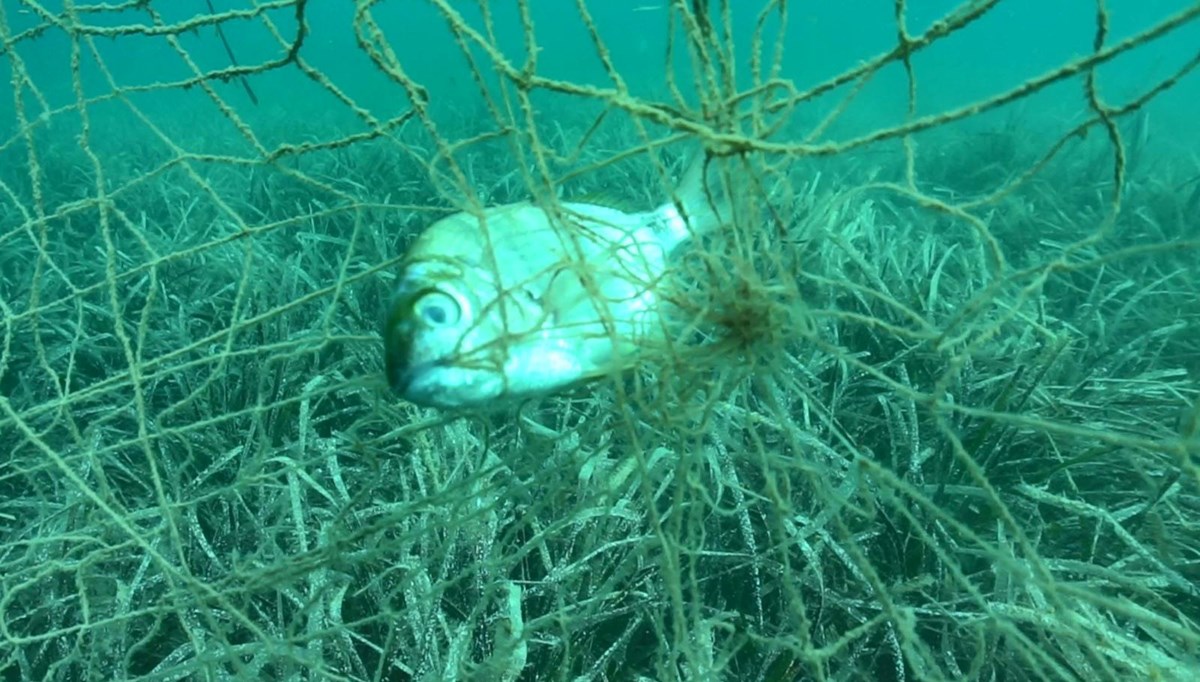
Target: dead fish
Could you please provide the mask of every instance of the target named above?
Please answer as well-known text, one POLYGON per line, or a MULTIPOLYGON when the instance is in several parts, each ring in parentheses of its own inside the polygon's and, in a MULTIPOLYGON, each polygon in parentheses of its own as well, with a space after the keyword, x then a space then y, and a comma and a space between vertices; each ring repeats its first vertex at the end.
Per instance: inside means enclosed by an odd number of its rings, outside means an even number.
POLYGON ((389 383, 398 395, 418 405, 451 409, 479 408, 559 392, 585 381, 631 367, 666 331, 662 293, 670 260, 680 246, 724 223, 726 212, 707 160, 697 155, 668 200, 650 211, 628 212, 598 203, 564 202, 548 208, 526 201, 453 214, 430 225, 407 250, 384 330, 386 370, 389 383))

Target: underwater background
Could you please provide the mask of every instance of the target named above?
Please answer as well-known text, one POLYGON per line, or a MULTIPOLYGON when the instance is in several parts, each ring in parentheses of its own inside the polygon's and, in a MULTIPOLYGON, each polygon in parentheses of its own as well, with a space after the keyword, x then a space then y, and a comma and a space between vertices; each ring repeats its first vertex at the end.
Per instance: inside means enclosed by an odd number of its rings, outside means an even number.
MULTIPOLYGON (((970 34, 953 35, 914 57, 922 82, 917 112, 923 114, 960 106, 1013 87, 1089 52, 1095 36, 1096 3, 1083 0, 1047 3, 1030 0, 1006 0, 978 20, 970 34)), ((855 0, 842 3, 799 3, 789 10, 786 36, 779 35, 779 19, 770 16, 765 23, 767 49, 782 41, 781 75, 802 87, 816 85, 895 45, 894 3, 883 0, 855 0)), ((480 99, 470 66, 440 10, 429 2, 392 2, 371 8, 404 70, 429 90, 432 105, 458 111, 479 106, 480 99)), ((353 26, 356 3, 314 3, 306 8, 310 34, 305 43, 305 58, 355 100, 383 118, 404 111, 408 100, 360 49, 353 26)), ((618 1, 590 5, 588 11, 607 44, 613 64, 635 96, 662 96, 670 2, 618 1)), ((540 73, 551 78, 599 86, 609 83, 575 2, 529 2, 528 11, 536 25, 540 73)), ((237 84, 224 84, 220 89, 250 120, 288 115, 352 124, 353 116, 296 69, 280 69, 252 79, 262 105, 249 108, 237 84)), ((1117 100, 1129 100, 1147 84, 1160 81, 1193 57, 1200 30, 1193 23, 1099 68, 1105 94, 1117 100)), ((118 85, 129 87, 186 78, 190 69, 163 40, 134 36, 95 47, 118 85)), ((59 106, 73 98, 69 79, 70 37, 52 31, 26 47, 28 71, 50 102, 59 106)), ((907 107, 902 69, 892 66, 875 76, 850 114, 850 130, 868 129, 902 120, 907 107)), ((1146 107, 1162 132, 1155 136, 1179 141, 1184 149, 1196 149, 1194 114, 1200 86, 1189 78, 1146 107)), ((1105 3, 1110 18, 1109 41, 1120 41, 1189 6, 1186 0, 1113 0, 1105 3)), ((193 90, 158 90, 137 99, 138 106, 155 117, 221 118, 210 99, 193 90)), ((1061 124, 1079 114, 1078 82, 1066 81, 1023 101, 1026 115, 1061 124)), ((266 62, 279 56, 265 28, 253 21, 232 21, 222 26, 236 56, 246 63, 266 62)), ((515 63, 525 58, 519 2, 488 3, 497 50, 515 63)), ((180 45, 201 69, 228 68, 229 55, 211 28, 179 35, 180 45)), ((741 47, 737 58, 745 75, 759 3, 730 3, 732 38, 741 47)), ((960 4, 952 0, 929 0, 907 4, 906 27, 917 35, 960 4)), ((185 0, 156 6, 163 22, 184 21, 207 11, 207 2, 185 0)), ((8 12, 9 31, 16 33, 39 24, 39 15, 15 2, 8 12)), ((279 8, 265 11, 283 34, 295 33, 295 13, 290 3, 275 3, 279 8)), ((468 26, 481 30, 484 17, 477 2, 449 3, 468 26)), ((106 12, 97 16, 97 26, 118 26, 137 17, 136 3, 126 12, 106 12)), ((111 88, 84 57, 81 67, 84 84, 103 93, 111 88)), ((681 81, 691 80, 689 61, 680 53, 672 63, 681 81)), ((0 106, 0 122, 13 126, 13 103, 7 98, 0 106)), ((247 8, 243 3, 212 0, 217 11, 247 8)), ((61 12, 61 3, 37 3, 46 12, 61 12)), ((481 77, 494 88, 496 75, 485 69, 481 77)), ((478 45, 470 52, 477 58, 487 57, 478 45)))
POLYGON ((1200 2, 1157 0, 670 1, 662 0, 183 0, 107 3, 0 0, 0 464, 0 680, 1194 680, 1200 672, 1200 223, 1200 2), (697 146, 734 191, 736 221, 673 263, 670 291, 688 332, 632 370, 515 408, 461 415, 407 405, 387 389, 380 332, 405 249, 428 224, 455 211, 530 199, 543 206, 585 195, 644 210, 660 204, 697 146))

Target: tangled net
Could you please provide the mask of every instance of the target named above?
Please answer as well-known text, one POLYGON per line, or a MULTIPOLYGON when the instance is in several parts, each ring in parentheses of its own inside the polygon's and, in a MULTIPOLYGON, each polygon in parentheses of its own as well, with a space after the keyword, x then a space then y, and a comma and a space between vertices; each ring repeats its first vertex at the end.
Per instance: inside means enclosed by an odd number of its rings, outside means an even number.
POLYGON ((1153 71, 1125 98, 1105 90, 1106 75, 1197 31, 1200 3, 1187 2, 1121 37, 1105 0, 1080 4, 1091 49, 963 104, 929 107, 928 78, 951 45, 988 40, 1007 1, 971 0, 919 22, 905 0, 895 0, 883 51, 837 74, 804 79, 794 74, 812 3, 675 0, 646 8, 594 2, 346 3, 341 9, 300 0, 256 0, 228 9, 139 0, 108 4, 27 0, 0 4, 0 62, 11 86, 0 110, 0 666, 4 679, 639 680, 1192 680, 1200 666, 1200 406, 1200 179, 1193 159, 1151 144, 1147 108, 1193 82, 1200 52, 1153 71), (689 248, 672 273, 689 332, 630 372, 512 410, 461 418, 396 401, 382 380, 379 325, 404 245, 438 216, 531 197, 544 205, 597 192, 648 209, 662 199, 695 144, 711 157, 736 199, 730 228, 689 248), (630 21, 652 36, 639 73, 628 66, 630 21), (878 111, 881 83, 903 94, 898 112, 878 111), (1066 92, 1075 106, 1065 115, 1036 108, 1066 92))

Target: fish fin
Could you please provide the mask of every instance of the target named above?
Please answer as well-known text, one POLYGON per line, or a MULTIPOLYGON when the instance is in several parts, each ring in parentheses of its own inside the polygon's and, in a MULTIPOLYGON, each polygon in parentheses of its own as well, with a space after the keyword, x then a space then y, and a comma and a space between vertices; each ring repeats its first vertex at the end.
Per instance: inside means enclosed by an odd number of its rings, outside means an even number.
POLYGON ((645 211, 646 207, 643 203, 640 207, 636 201, 621 197, 612 192, 604 190, 588 192, 573 197, 568 201, 572 203, 595 205, 620 211, 629 214, 645 211))
POLYGON ((615 362, 616 356, 627 350, 620 336, 619 310, 607 311, 619 320, 609 318, 610 324, 605 323, 606 315, 599 310, 596 296, 572 268, 566 265, 555 273, 543 297, 544 310, 549 317, 553 337, 566 344, 579 366, 581 381, 609 374, 620 367, 615 362))
POLYGON ((717 230, 730 219, 731 205, 726 183, 722 176, 717 159, 699 148, 691 157, 680 180, 668 200, 654 212, 658 223, 657 230, 665 248, 669 251, 682 242, 717 230))
POLYGON ((578 274, 569 265, 561 267, 554 272, 540 299, 540 303, 545 313, 550 316, 550 321, 557 327, 579 321, 577 317, 589 307, 585 305, 591 300, 591 296, 578 274))

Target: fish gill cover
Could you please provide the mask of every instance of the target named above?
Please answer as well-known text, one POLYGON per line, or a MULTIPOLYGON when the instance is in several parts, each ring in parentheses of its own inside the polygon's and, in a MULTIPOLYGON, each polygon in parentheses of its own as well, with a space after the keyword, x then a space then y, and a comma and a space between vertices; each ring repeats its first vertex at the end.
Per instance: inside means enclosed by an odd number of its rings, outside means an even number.
POLYGON ((1200 171, 1195 123, 1200 2, 1123 0, 882 2, 684 0, 316 2, 2 0, 0 17, 0 363, 0 678, 7 680, 1193 680, 1200 663, 1200 391, 1200 171), (398 399, 386 386, 381 331, 406 246, 439 217, 529 199, 546 208, 597 194, 647 210, 662 203, 696 153, 705 157, 731 202, 727 224, 682 249, 663 278, 680 326, 628 370, 519 405, 464 413, 423 409, 398 399))

